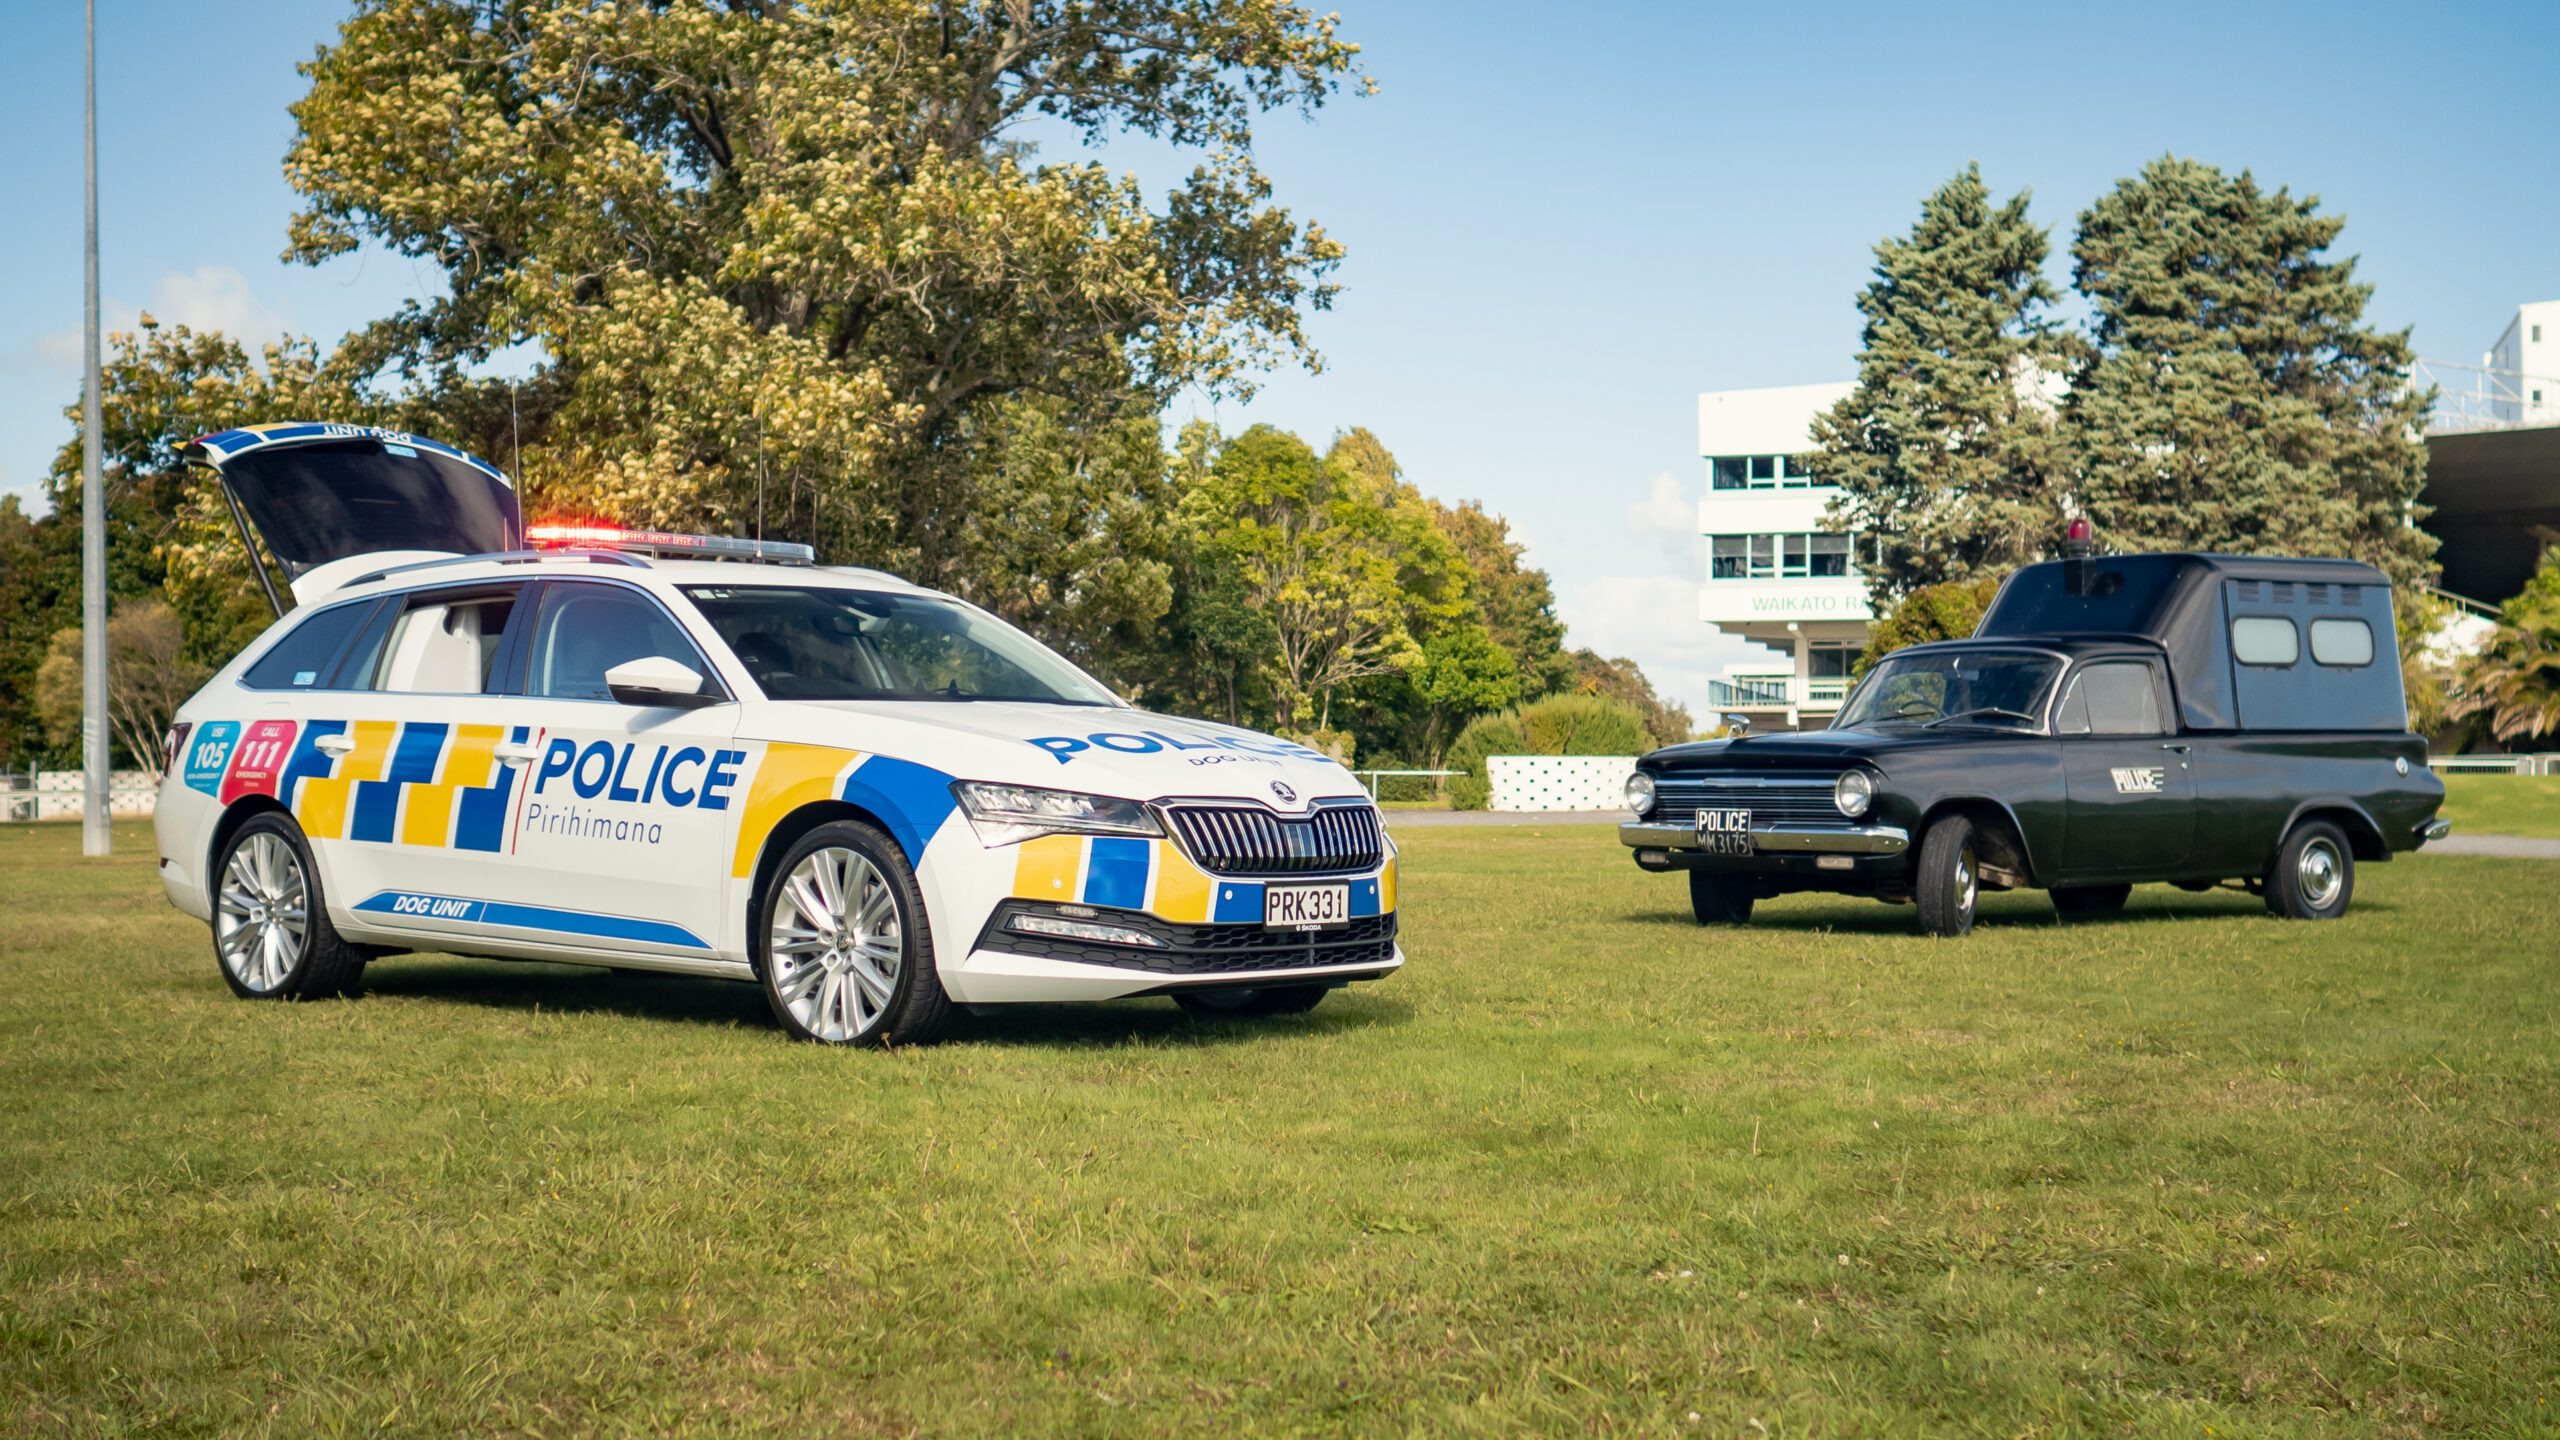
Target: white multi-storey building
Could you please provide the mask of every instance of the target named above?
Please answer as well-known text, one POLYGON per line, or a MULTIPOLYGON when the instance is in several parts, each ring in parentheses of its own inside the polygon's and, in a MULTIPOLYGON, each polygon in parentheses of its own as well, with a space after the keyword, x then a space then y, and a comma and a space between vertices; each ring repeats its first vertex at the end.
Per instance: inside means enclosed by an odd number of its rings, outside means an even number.
POLYGON ((2533 425, 2560 422, 2560 301, 2525 303, 2484 358, 2485 368, 2499 379, 2491 404, 2492 418, 2503 423, 2533 425))
POLYGON ((1767 729, 1826 725, 1846 694, 1850 667, 1864 646, 1871 613, 1852 538, 1834 528, 1824 513, 1838 491, 1814 484, 1803 465, 1813 419, 1849 393, 1853 386, 1840 383, 1704 393, 1699 400, 1700 446, 1707 465, 1709 489, 1700 506, 1700 529, 1709 543, 1709 573, 1700 593, 1700 619, 1779 652, 1770 661, 1729 666, 1724 677, 1709 684, 1715 709, 1748 715, 1767 729))

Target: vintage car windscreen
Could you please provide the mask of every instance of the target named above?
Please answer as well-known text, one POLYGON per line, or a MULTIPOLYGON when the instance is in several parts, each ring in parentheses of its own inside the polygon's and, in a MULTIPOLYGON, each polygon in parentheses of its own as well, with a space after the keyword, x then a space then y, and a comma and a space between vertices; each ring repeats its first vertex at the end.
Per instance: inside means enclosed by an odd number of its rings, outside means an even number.
POLYGON ((1977 649, 1890 656, 1877 665, 1859 685, 1834 721, 1834 729, 1853 729, 1887 725, 1975 724, 2004 729, 2041 729, 2045 696, 2064 666, 2060 659, 2040 651, 1977 649))
POLYGON ((933 596, 848 588, 783 586, 688 586, 683 589, 768 697, 777 700, 999 701, 1117 707, 1119 699, 1028 636, 963 604, 933 596))

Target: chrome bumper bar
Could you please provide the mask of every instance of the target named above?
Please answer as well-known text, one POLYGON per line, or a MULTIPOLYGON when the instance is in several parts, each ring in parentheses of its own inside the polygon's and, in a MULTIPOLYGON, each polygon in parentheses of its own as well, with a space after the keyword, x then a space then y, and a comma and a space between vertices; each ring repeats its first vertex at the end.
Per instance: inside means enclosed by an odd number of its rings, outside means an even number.
POLYGON ((2417 836, 2421 842, 2430 842, 2444 839, 2452 832, 2452 823, 2440 817, 2425 822, 2417 828, 2417 836))
MULTIPOLYGON (((1908 832, 1898 827, 1884 826, 1841 828, 1777 825, 1752 829, 1749 834, 1758 853, 1801 853, 1885 856, 1901 854, 1909 847, 1908 832)), ((1676 850, 1704 850, 1693 827, 1642 822, 1623 823, 1618 830, 1623 844, 1631 848, 1656 848, 1676 850)))

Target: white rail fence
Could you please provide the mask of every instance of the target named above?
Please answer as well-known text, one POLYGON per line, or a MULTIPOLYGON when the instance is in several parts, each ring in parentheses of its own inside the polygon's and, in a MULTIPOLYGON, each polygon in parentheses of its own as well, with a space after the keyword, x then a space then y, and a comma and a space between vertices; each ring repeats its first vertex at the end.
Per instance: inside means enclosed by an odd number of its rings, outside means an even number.
MULTIPOLYGON (((78 770, 57 771, 14 771, 0 777, 0 821, 15 822, 81 818, 84 809, 83 774, 78 770)), ((148 816, 154 812, 160 777, 155 771, 121 770, 110 773, 109 813, 120 816, 148 816)))
POLYGON ((1635 756, 1491 756, 1485 760, 1491 791, 1490 810, 1519 812, 1615 810, 1623 808, 1626 783, 1635 768, 1635 756))

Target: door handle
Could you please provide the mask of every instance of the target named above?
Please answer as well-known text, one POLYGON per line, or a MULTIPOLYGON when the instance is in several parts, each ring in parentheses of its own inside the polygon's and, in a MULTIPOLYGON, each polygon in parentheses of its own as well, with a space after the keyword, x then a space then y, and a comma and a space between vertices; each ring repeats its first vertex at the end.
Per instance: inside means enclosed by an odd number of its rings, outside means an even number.
POLYGON ((497 747, 494 754, 499 761, 510 766, 526 764, 535 759, 539 753, 538 748, 530 744, 508 743, 497 747))
POLYGON ((2173 751, 2183 755, 2188 753, 2190 749, 2189 744, 2181 742, 2170 742, 2162 744, 2161 748, 2166 751, 2173 751))
POLYGON ((352 752, 357 744, 351 736, 340 734, 330 734, 319 737, 313 742, 316 748, 334 757, 342 757, 352 752))

